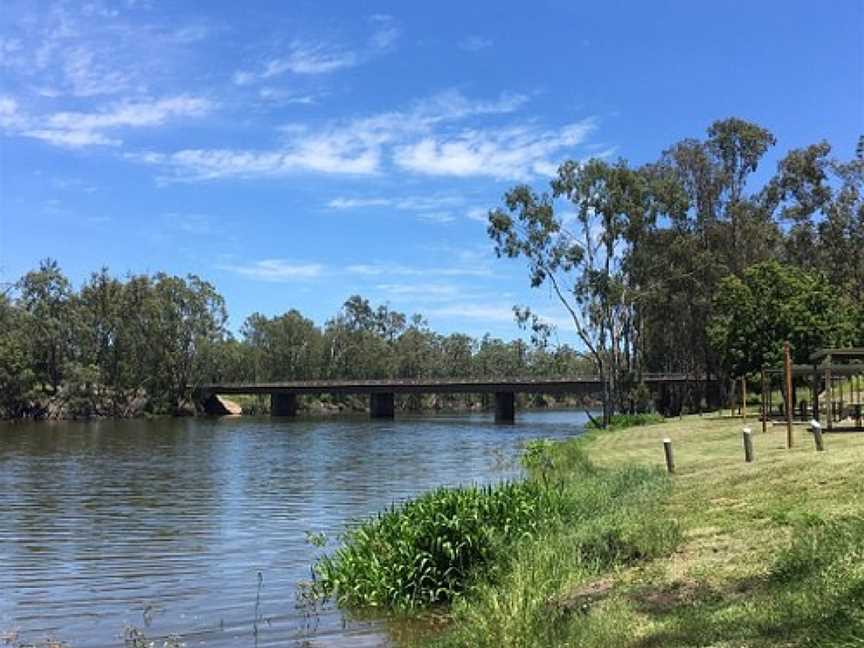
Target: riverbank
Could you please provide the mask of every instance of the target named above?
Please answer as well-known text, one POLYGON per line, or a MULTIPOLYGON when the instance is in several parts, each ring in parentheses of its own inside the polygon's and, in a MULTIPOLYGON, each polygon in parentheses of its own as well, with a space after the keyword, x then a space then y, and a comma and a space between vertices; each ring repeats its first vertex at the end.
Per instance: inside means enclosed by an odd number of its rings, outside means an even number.
POLYGON ((654 426, 593 434, 581 441, 570 441, 550 447, 550 458, 565 456, 571 445, 583 444, 593 464, 612 471, 628 465, 663 466, 661 438, 672 438, 676 464, 669 491, 661 496, 660 514, 665 524, 680 529, 680 541, 672 553, 594 571, 573 569, 566 543, 557 547, 524 547, 507 578, 453 608, 453 629, 437 642, 442 646, 522 646, 526 645, 645 646, 744 645, 753 646, 864 646, 864 481, 859 477, 864 456, 864 436, 852 434, 825 435, 825 452, 817 453, 806 429, 796 427, 794 448, 784 449, 785 429, 779 426, 754 435, 755 462, 744 463, 741 437, 742 419, 691 416, 654 426), (543 574, 526 581, 524 574, 543 574), (555 574, 563 566, 569 573, 555 574))
MULTIPOLYGON (((121 407, 112 401, 98 402, 89 398, 85 403, 62 392, 56 396, 31 403, 15 416, 7 417, 0 416, 0 421, 80 420, 145 419, 168 417, 243 415, 259 416, 270 414, 270 397, 240 394, 219 399, 223 405, 210 412, 205 404, 188 399, 173 408, 153 408, 145 393, 124 400, 121 407)), ((480 395, 467 395, 453 396, 430 394, 397 397, 396 410, 413 414, 436 413, 471 413, 494 409, 494 403, 480 395)), ((368 396, 305 396, 298 398, 298 414, 305 416, 334 416, 368 412, 368 396)), ((518 409, 596 409, 600 404, 595 399, 562 395, 531 395, 519 394, 516 405, 518 409)))
POLYGON ((443 622, 444 630, 411 637, 406 643, 444 647, 467 646, 664 646, 744 645, 749 646, 864 646, 864 483, 859 476, 864 454, 864 435, 825 434, 825 452, 817 452, 806 428, 796 427, 793 449, 784 448, 785 428, 775 426, 763 435, 753 420, 755 462, 744 463, 740 418, 690 416, 656 425, 591 433, 579 440, 533 445, 529 480, 561 484, 562 492, 592 498, 593 514, 549 520, 542 531, 509 546, 453 604, 443 622), (672 439, 677 473, 663 477, 662 438, 672 439), (643 470, 653 470, 654 478, 646 478, 643 470), (621 475, 635 475, 629 483, 621 475))

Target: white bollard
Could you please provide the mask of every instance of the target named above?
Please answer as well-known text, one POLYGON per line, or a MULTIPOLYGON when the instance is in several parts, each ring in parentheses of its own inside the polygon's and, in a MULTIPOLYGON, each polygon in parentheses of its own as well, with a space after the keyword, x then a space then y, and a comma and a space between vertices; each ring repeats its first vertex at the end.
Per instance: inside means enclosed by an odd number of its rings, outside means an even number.
POLYGON ((820 423, 814 419, 810 423, 810 429, 813 434, 816 448, 817 451, 824 451, 822 432, 822 427, 820 423))
POLYGON ((750 427, 745 427, 742 432, 743 438, 743 442, 746 462, 752 462, 754 457, 753 449, 752 436, 752 431, 750 427))

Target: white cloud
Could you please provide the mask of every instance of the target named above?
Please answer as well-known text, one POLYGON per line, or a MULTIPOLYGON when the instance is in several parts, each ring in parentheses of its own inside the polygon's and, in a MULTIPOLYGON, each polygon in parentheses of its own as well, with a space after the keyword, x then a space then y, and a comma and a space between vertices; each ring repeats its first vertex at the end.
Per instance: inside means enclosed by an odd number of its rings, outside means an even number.
POLYGON ((25 115, 22 114, 19 108, 18 102, 14 99, 10 97, 4 97, 0 96, 0 128, 7 130, 14 130, 26 127, 28 122, 25 115))
POLYGON ((377 263, 375 264, 362 264, 346 266, 345 271, 350 274, 365 276, 483 276, 489 276, 493 273, 486 267, 430 267, 420 268, 391 263, 377 263))
POLYGON ((500 322, 514 322, 514 314, 511 307, 493 304, 458 303, 445 306, 431 308, 426 310, 424 314, 431 317, 437 316, 442 317, 455 317, 465 319, 480 319, 485 321, 500 322))
POLYGON ((255 82, 274 78, 289 72, 298 75, 317 75, 331 73, 341 69, 353 67, 359 64, 360 56, 353 51, 324 43, 314 43, 295 41, 291 46, 287 56, 272 58, 264 63, 258 71, 245 70, 237 71, 233 76, 234 83, 238 85, 248 85, 255 82))
POLYGON ((418 215, 421 219, 436 223, 446 223, 454 221, 455 217, 448 211, 435 211, 433 212, 422 212, 418 215))
MULTIPOLYGON (((513 307, 496 302, 484 303, 467 303, 462 301, 446 305, 425 309, 424 314, 430 317, 454 317, 464 319, 477 319, 492 322, 504 322, 515 323, 513 307)), ((564 316, 537 313, 539 319, 543 322, 554 326, 562 330, 574 330, 573 321, 564 316)))
POLYGON ((493 44, 493 40, 476 35, 472 35, 460 41, 459 45, 460 49, 471 52, 476 52, 491 47, 493 44))
POLYGON ((230 177, 246 178, 261 177, 277 177, 301 171, 341 174, 369 175, 376 172, 379 165, 378 153, 374 150, 342 150, 326 141, 307 140, 299 143, 294 147, 285 151, 254 151, 222 149, 185 149, 172 154, 148 153, 126 156, 130 159, 166 167, 172 175, 164 179, 199 181, 230 177))
POLYGON ((213 107, 212 102, 204 98, 181 95, 152 101, 124 102, 114 104, 108 110, 87 113, 81 112, 59 112, 47 116, 47 124, 52 128, 76 131, 91 131, 122 127, 141 127, 162 125, 172 117, 195 117, 207 114, 213 107))
MULTIPOLYGON (((405 167, 426 168, 428 173, 436 171, 409 154, 417 136, 426 135, 426 140, 435 141, 431 133, 440 125, 473 117, 509 113, 519 108, 527 99, 526 95, 504 94, 491 101, 470 100, 457 91, 450 90, 417 102, 408 110, 386 112, 346 121, 331 122, 313 131, 304 127, 290 126, 282 129, 283 142, 280 148, 257 150, 231 149, 188 149, 166 154, 149 153, 131 157, 147 163, 163 165, 169 172, 168 179, 193 181, 232 177, 280 176, 301 171, 335 174, 370 175, 380 173, 383 162, 393 146, 403 144, 398 162, 405 167)), ((557 150, 573 140, 574 125, 561 130, 553 146, 551 134, 532 133, 546 139, 544 151, 557 150)), ((529 138, 533 134, 522 129, 519 154, 525 157, 532 158, 529 138)), ((512 151, 510 157, 495 168, 500 172, 506 163, 515 166, 512 151)), ((445 175, 452 175, 452 168, 438 162, 445 175)), ((495 131, 495 137, 504 138, 508 133, 495 131)), ((489 175, 489 170, 476 170, 478 175, 489 175)), ((531 161, 538 161, 540 154, 535 152, 531 161)))
POLYGON ((392 16, 384 14, 376 14, 370 17, 370 22, 377 27, 370 38, 370 46, 376 50, 387 50, 394 44, 401 34, 401 30, 392 16))
POLYGON ((235 84, 243 86, 278 77, 288 73, 303 76, 325 75, 360 65, 391 49, 400 35, 401 31, 393 16, 377 14, 370 17, 369 22, 374 28, 365 46, 350 47, 325 41, 297 40, 293 41, 284 55, 270 57, 253 70, 237 70, 232 77, 235 84))
POLYGON ((391 207, 395 209, 420 212, 427 211, 443 211, 443 208, 458 206, 464 204, 464 198, 459 196, 437 195, 430 196, 384 197, 339 197, 331 200, 327 203, 327 207, 340 210, 359 209, 371 207, 391 207))
POLYGON ((112 95, 141 96, 152 93, 151 85, 173 77, 179 62, 188 71, 190 64, 189 48, 208 35, 209 29, 202 24, 178 25, 171 21, 158 22, 155 16, 131 16, 122 8, 112 4, 95 2, 73 3, 60 1, 51 3, 7 3, 4 8, 6 20, 0 36, 0 64, 6 82, 22 88, 30 88, 42 96, 87 98, 112 95))
POLYGON ((76 148, 91 146, 119 146, 123 140, 108 135, 104 132, 122 128, 158 127, 173 118, 186 117, 199 117, 208 113, 214 105, 207 99, 183 95, 155 100, 116 103, 103 110, 94 112, 59 112, 36 116, 22 113, 13 99, 0 99, 0 127, 9 133, 41 140, 57 146, 76 148))
POLYGON ((263 86, 258 91, 258 95, 261 99, 274 104, 285 105, 299 104, 302 105, 311 105, 317 102, 317 96, 310 94, 299 94, 268 86, 263 86))
POLYGON ((473 176, 485 176, 500 179, 525 180, 535 175, 547 175, 551 164, 549 156, 581 143, 594 128, 594 120, 587 119, 563 127, 557 130, 541 130, 531 126, 512 127, 499 129, 467 130, 453 136, 428 136, 417 142, 396 147, 394 155, 395 163, 401 168, 421 174, 464 177, 473 176))
POLYGON ((297 280, 314 279, 324 274, 325 267, 321 264, 315 263, 292 263, 283 259, 267 259, 243 265, 222 265, 216 266, 220 269, 236 273, 242 276, 257 280, 271 282, 288 282, 297 280))
POLYGON ((473 208, 467 211, 466 216, 469 219, 484 223, 488 223, 488 218, 489 208, 476 207, 478 208, 473 208))
POLYGON ((110 138, 102 134, 89 131, 63 130, 42 129, 28 130, 20 131, 19 134, 28 137, 44 141, 55 146, 73 148, 80 148, 90 146, 119 146, 122 144, 121 140, 110 138))
POLYGON ((62 68, 66 82, 72 95, 80 97, 88 97, 107 94, 114 94, 128 89, 132 84, 133 76, 130 71, 111 67, 112 59, 88 46, 81 45, 66 49, 62 55, 62 68))
POLYGON ((414 283, 410 284, 380 284, 376 286, 377 289, 392 296, 431 299, 452 298, 461 294, 461 289, 457 286, 449 284, 423 283, 414 283))
POLYGON ((390 206, 394 203, 391 199, 383 198, 335 198, 327 203, 328 208, 344 210, 358 208, 375 207, 381 207, 390 206))

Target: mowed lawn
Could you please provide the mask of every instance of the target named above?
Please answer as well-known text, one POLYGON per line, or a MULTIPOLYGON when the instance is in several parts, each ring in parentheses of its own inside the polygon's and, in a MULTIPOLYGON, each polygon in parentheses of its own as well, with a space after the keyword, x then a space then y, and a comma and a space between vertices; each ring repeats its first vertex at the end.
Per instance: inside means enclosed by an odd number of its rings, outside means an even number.
POLYGON ((864 433, 824 433, 825 452, 816 452, 812 435, 804 425, 794 425, 794 447, 785 449, 786 425, 769 426, 765 434, 757 420, 707 415, 671 419, 658 425, 597 433, 587 446, 590 459, 600 466, 635 464, 664 466, 662 439, 672 439, 676 466, 671 493, 664 503, 665 518, 680 525, 683 539, 674 554, 628 567, 611 576, 585 611, 587 616, 610 614, 628 629, 617 637, 632 646, 864 646, 864 433), (745 425, 753 430, 755 462, 745 464, 742 435, 745 425))

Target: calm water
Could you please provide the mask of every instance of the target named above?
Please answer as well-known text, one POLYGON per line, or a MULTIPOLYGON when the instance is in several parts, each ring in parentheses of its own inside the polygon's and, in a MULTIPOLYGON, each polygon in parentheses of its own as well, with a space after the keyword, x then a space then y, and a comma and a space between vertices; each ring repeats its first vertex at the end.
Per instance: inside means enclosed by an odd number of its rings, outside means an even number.
POLYGON ((564 437, 580 433, 585 416, 571 411, 520 412, 515 426, 494 426, 490 414, 404 418, 382 422, 360 418, 278 420, 243 418, 0 425, 0 635, 17 629, 20 642, 55 637, 77 648, 120 646, 125 625, 139 627, 150 639, 178 632, 189 646, 375 646, 388 644, 383 622, 347 620, 334 608, 311 615, 297 604, 297 583, 309 577, 311 563, 322 551, 334 548, 337 534, 350 522, 436 485, 494 481, 519 475, 515 458, 524 440, 537 437, 564 437), (306 533, 324 531, 330 539, 324 550, 309 545, 306 533), (258 599, 258 635, 253 637, 258 599))

